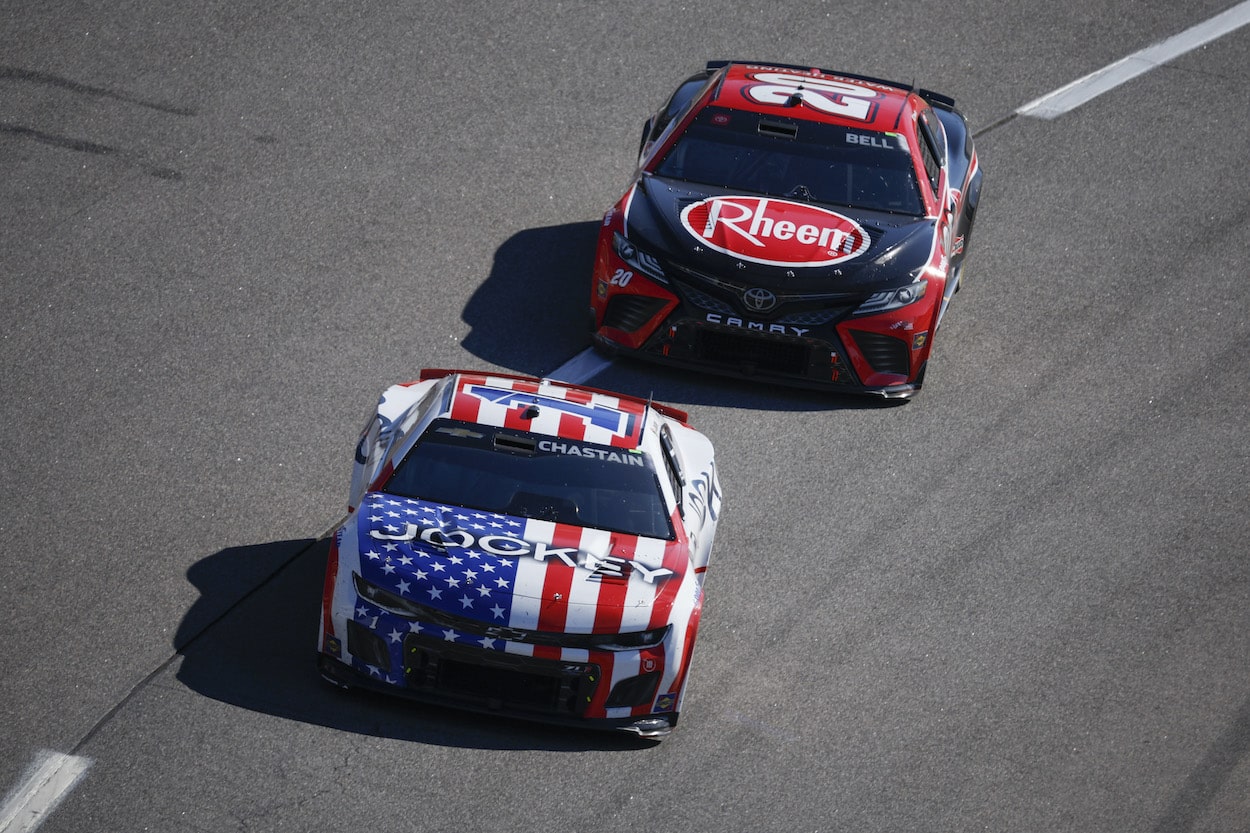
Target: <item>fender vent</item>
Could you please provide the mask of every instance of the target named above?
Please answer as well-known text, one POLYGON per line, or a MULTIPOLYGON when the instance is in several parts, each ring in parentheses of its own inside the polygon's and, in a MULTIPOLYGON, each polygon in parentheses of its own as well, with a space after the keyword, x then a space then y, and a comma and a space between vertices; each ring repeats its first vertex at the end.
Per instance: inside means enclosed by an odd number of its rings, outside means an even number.
POLYGON ((633 332, 641 328, 657 314, 667 303, 664 299, 638 295, 614 295, 609 301, 602 325, 627 332, 633 332))
POLYGON ((851 330, 850 333, 857 347, 873 370, 879 373, 890 373, 908 376, 910 368, 908 342, 891 336, 865 331, 851 330))

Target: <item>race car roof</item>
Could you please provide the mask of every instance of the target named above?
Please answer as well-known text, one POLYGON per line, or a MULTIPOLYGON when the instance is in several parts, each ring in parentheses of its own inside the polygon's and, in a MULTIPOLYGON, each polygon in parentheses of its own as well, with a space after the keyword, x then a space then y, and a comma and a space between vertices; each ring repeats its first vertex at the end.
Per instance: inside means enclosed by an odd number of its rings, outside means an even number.
MULTIPOLYGON (((873 130, 890 131, 898 129, 900 119, 907 106, 911 88, 879 79, 815 68, 801 68, 793 65, 760 63, 727 63, 725 74, 708 103, 761 114, 803 119, 873 130)), ((709 69, 715 68, 719 62, 709 63, 709 69)))
POLYGON ((623 448, 637 448, 641 443, 648 407, 686 423, 686 414, 682 411, 631 397, 551 380, 510 375, 436 370, 423 372, 422 379, 457 374, 446 413, 452 419, 623 448))

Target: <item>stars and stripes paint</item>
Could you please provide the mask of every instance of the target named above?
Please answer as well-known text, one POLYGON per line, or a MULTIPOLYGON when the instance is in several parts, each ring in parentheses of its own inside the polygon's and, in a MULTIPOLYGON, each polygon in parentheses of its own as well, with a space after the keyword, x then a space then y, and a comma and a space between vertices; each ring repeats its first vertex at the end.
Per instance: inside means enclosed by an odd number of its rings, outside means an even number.
POLYGON ((342 683, 346 672, 325 670, 327 666, 350 667, 359 679, 421 697, 442 683, 414 679, 405 653, 432 654, 461 667, 519 669, 515 680, 582 674, 591 685, 574 718, 644 733, 637 722, 663 713, 662 725, 671 727, 680 708, 702 601, 702 585, 716 514, 678 506, 683 493, 663 486, 674 535, 661 539, 434 502, 388 493, 381 488, 423 428, 439 417, 496 428, 516 428, 555 439, 622 449, 621 454, 648 454, 660 466, 660 425, 676 430, 677 440, 694 443, 685 453, 691 468, 714 474, 710 444, 669 409, 660 414, 643 401, 551 382, 461 372, 439 373, 438 377, 388 389, 357 450, 351 513, 335 535, 326 572, 321 647, 323 676, 342 683))
MULTIPOLYGON (((519 561, 471 546, 438 548, 435 544, 414 540, 394 540, 411 524, 424 523, 502 535, 523 533, 524 521, 500 515, 436 505, 410 499, 374 493, 361 508, 359 525, 360 573, 365 580, 404 598, 458 617, 509 626, 519 561)), ((497 648, 500 640, 458 632, 455 628, 424 625, 428 632, 441 634, 446 641, 478 643, 487 648, 497 648)), ((377 628, 372 619, 399 619, 381 608, 362 603, 355 609, 356 619, 377 628)), ((421 632, 422 623, 410 620, 399 632, 400 622, 391 623, 396 631, 386 634, 392 643, 399 643, 407 632, 421 632)))
MULTIPOLYGON (((369 493, 339 541, 339 568, 359 577, 367 591, 355 584, 349 619, 385 640, 391 673, 373 660, 351 657, 356 670, 389 684, 400 684, 404 641, 411 633, 453 644, 555 660, 582 662, 594 660, 611 682, 643 672, 665 669, 663 645, 646 651, 610 652, 529 641, 520 635, 536 631, 550 639, 560 634, 612 634, 644 632, 668 625, 676 599, 695 577, 687 568, 684 540, 665 541, 439 504, 382 493, 369 493)), ((685 623, 679 621, 674 638, 684 635, 685 623)), ((678 666, 672 666, 669 683, 676 679, 678 666)))

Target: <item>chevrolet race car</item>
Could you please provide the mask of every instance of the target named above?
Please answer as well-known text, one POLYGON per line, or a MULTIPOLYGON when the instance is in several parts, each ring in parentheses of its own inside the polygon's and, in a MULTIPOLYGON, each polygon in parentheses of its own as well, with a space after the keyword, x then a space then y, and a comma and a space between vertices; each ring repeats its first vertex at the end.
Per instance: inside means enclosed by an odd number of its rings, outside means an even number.
POLYGON ((318 662, 320 673, 334 685, 375 689, 430 702, 551 722, 626 731, 648 738, 663 738, 678 722, 702 606, 703 586, 722 500, 711 444, 676 408, 584 387, 506 374, 426 369, 417 381, 392 386, 385 392, 358 443, 347 518, 332 539, 325 580, 318 662))
POLYGON ((789 65, 713 62, 685 81, 643 128, 639 170, 623 197, 604 215, 595 262, 591 303, 593 340, 601 349, 713 371, 802 386, 905 400, 921 388, 937 328, 959 284, 983 180, 967 123, 949 97, 911 86, 858 75, 789 65))

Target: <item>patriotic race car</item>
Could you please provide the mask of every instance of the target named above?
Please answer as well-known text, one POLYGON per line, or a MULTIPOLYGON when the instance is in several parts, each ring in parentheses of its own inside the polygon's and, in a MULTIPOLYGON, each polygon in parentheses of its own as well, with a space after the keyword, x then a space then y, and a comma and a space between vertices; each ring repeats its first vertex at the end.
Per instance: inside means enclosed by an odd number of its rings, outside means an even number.
POLYGON ((703 585, 720 509, 721 493, 710 441, 687 424, 687 414, 671 407, 590 388, 506 374, 426 369, 418 380, 387 389, 358 444, 347 519, 333 537, 326 573, 318 663, 322 676, 338 686, 372 688, 425 701, 552 722, 625 731, 660 739, 677 724, 701 612, 703 585))
POLYGON ((920 389, 938 326, 959 284, 983 180, 967 123, 948 96, 866 76, 789 65, 713 62, 683 83, 643 129, 639 170, 623 197, 605 215, 599 237, 591 301, 593 339, 601 349, 723 373, 809 387, 905 400, 920 389))

